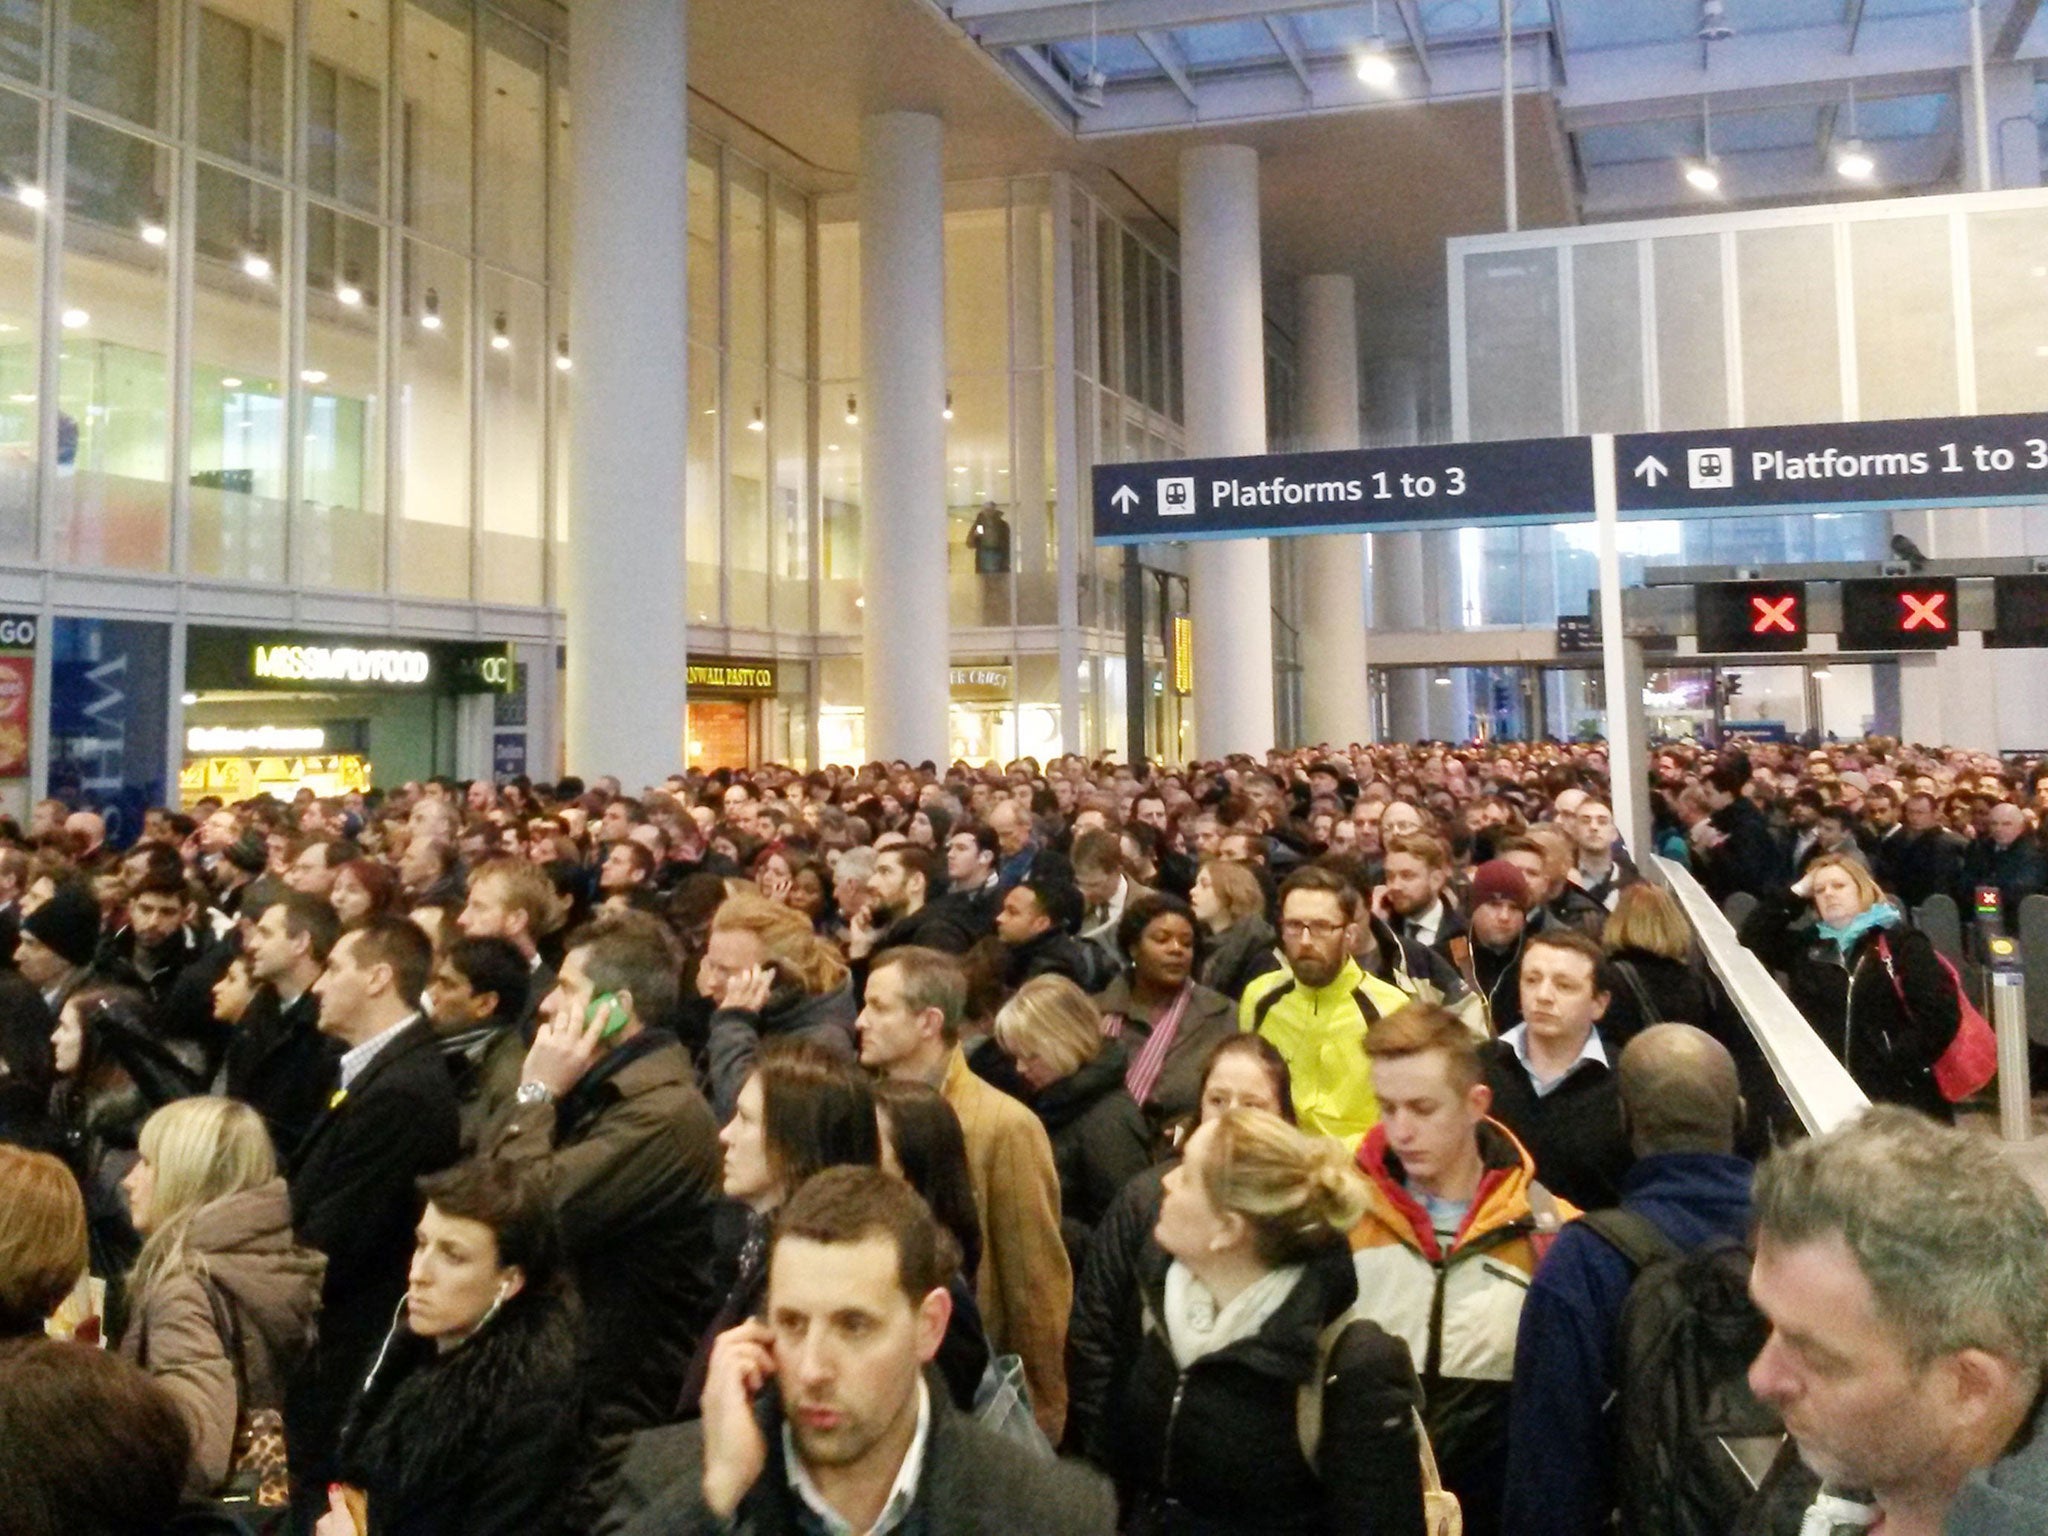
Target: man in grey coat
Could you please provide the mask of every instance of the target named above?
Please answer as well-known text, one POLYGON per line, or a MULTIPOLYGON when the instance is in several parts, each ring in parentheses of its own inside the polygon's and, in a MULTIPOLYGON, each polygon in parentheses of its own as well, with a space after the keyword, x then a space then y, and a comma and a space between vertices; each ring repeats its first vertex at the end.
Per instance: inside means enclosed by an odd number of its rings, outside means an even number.
POLYGON ((2048 1360, 2048 1210, 1991 1139, 1936 1124, 1908 1109, 1881 1105, 1846 1126, 1779 1150, 1759 1172, 1754 1199, 1757 1245, 1750 1290, 1773 1330, 1749 1373, 1755 1394, 1780 1412, 1804 1462, 1823 1482, 1823 1495, 1875 1506, 1887 1536, 2037 1536, 2048 1526, 2048 1415, 2043 1406, 2048 1360))
POLYGON ((710 1361, 701 1421, 635 1438, 618 1500, 600 1530, 642 1536, 673 1532, 792 1536, 847 1530, 910 1536, 1108 1536, 1115 1528, 1114 1494, 1100 1476, 994 1432, 958 1413, 927 1373, 951 1318, 948 1285, 960 1258, 952 1240, 909 1186, 875 1168, 839 1167, 809 1179, 781 1212, 770 1244, 766 1320, 746 1322, 719 1336, 710 1361))

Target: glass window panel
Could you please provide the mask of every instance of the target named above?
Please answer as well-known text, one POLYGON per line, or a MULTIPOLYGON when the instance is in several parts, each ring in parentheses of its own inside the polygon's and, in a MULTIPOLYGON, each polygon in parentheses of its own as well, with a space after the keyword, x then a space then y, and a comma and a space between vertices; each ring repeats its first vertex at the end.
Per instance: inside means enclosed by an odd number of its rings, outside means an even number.
POLYGON ((1011 495, 1009 377, 1001 373, 958 377, 950 382, 955 414, 946 427, 948 534, 952 622, 956 627, 1009 625, 1010 621, 1010 573, 1014 562, 1015 528, 1011 495))
MULTIPOLYGON (((550 280, 565 293, 570 280, 573 233, 573 198, 570 191, 571 111, 567 90, 558 88, 552 92, 554 134, 553 165, 556 178, 548 204, 550 243, 550 280)), ((555 54, 555 79, 565 80, 567 76, 566 58, 555 54)))
POLYGON ((945 217, 945 319, 948 372, 953 374, 1005 368, 1008 357, 1009 290, 1006 260, 1006 210, 1000 207, 950 210, 945 217))
POLYGON ((1574 246, 1572 254, 1576 364, 1580 432, 1635 432, 1644 428, 1640 291, 1637 243, 1629 241, 1574 246))
POLYGON ((59 369, 58 481, 55 502, 56 558, 66 563, 162 570, 169 565, 169 296, 167 239, 145 239, 145 229, 160 230, 171 172, 171 153, 134 136, 75 117, 68 125, 66 218, 59 305, 64 327, 59 369))
POLYGON ((801 378, 778 372, 772 376, 769 421, 773 482, 773 500, 770 513, 770 568, 773 581, 773 623, 778 630, 787 634, 810 627, 810 510, 808 492, 808 388, 801 378))
POLYGON ((2048 397, 2048 209, 2034 208, 1973 214, 1968 217, 1971 302, 1978 409, 1986 414, 2038 410, 2048 397))
POLYGON ((998 472, 998 481, 1010 487, 1010 519, 1014 528, 1014 561, 1019 625, 1049 625, 1058 623, 1057 556, 1057 504, 1053 471, 1053 380, 1049 371, 1013 375, 1013 408, 1015 413, 1016 463, 1010 476, 998 472))
POLYGON ((546 156, 548 119, 545 104, 546 47, 539 39, 485 10, 480 13, 483 80, 483 144, 479 163, 478 242, 483 256, 535 277, 542 275, 546 253, 546 156))
MULTIPOLYGON (((1052 253, 1049 210, 1040 203, 1020 200, 1010 209, 1010 249, 1014 269, 1012 294, 1014 351, 1010 365, 1017 368, 1036 368, 1049 365, 1050 337, 1052 253)), ((1040 187, 1036 181, 1019 183, 1020 190, 1040 187)))
POLYGON ((777 368, 804 372, 808 366, 808 244, 806 215, 802 196, 789 188, 777 186, 774 197, 773 232, 773 305, 771 358, 777 368))
POLYGON ((552 349, 546 332, 545 297, 541 286, 487 269, 481 275, 482 310, 489 325, 481 358, 483 401, 482 488, 480 510, 483 538, 476 593, 480 601, 537 605, 542 597, 545 459, 545 387, 552 349))
POLYGON ((1722 247, 1718 236, 1709 234, 1663 238, 1653 241, 1656 330, 1660 426, 1664 430, 1682 430, 1729 425, 1722 247))
POLYGON ((756 360, 766 357, 768 296, 766 200, 766 173, 735 157, 728 157, 730 204, 728 233, 727 346, 737 355, 756 360))
POLYGON ((43 79, 44 0, 0 0, 0 72, 15 78, 38 83, 43 79))
POLYGON ((1862 221, 1849 224, 1859 384, 1859 414, 1866 419, 1956 414, 1959 407, 1948 219, 1944 217, 1862 221))
POLYGON ((1122 341, 1122 361, 1121 390, 1136 398, 1143 393, 1145 373, 1144 294, 1145 254, 1134 237, 1125 231, 1121 239, 1121 287, 1120 314, 1122 341))
POLYGON ((396 585, 405 594, 462 600, 470 597, 471 539, 469 360, 470 338, 469 265, 464 259, 418 241, 407 240, 403 247, 406 314, 399 329, 398 376, 395 418, 402 489, 396 585))
POLYGON ((148 126, 159 126, 159 112, 168 106, 170 94, 165 74, 171 54, 169 31, 176 7, 158 5, 158 0, 71 0, 68 17, 69 91, 80 102, 148 126))
MULTIPOLYGON (((42 216, 15 196, 0 195, 0 554, 15 558, 33 558, 36 544, 36 467, 39 461, 38 350, 40 299, 37 271, 42 216)), ((39 183, 41 114, 37 102, 14 91, 0 90, 0 194, 39 183)))
POLYGON ((1120 244, 1116 224, 1098 209, 1096 215, 1096 247, 1095 286, 1099 355, 1094 369, 1098 383, 1109 389, 1122 388, 1122 373, 1119 351, 1123 328, 1119 308, 1121 285, 1119 256, 1120 244))
POLYGON ((275 174, 283 169, 285 86, 292 8, 289 0, 238 0, 233 14, 208 6, 200 7, 196 92, 197 140, 203 150, 275 174))
POLYGON ((309 584, 380 591, 384 574, 382 338, 384 310, 382 233, 379 227, 315 204, 307 209, 307 268, 304 355, 301 384, 305 400, 298 529, 301 579, 309 584))
POLYGON ((384 83, 389 71, 389 21, 385 0, 352 0, 347 6, 321 5, 311 8, 308 25, 305 128, 306 175, 311 190, 371 213, 379 211, 384 135, 384 83))
MULTIPOLYGON (((859 243, 857 223, 821 221, 818 227, 819 325, 818 376, 823 381, 857 381, 861 375, 859 243)), ((843 401, 827 401, 843 407, 843 401)))
POLYGON ((1067 247, 1072 294, 1071 307, 1074 329, 1074 367, 1081 375, 1092 375, 1097 365, 1095 346, 1095 253, 1089 220, 1091 205, 1076 192, 1072 197, 1067 247))
POLYGON ((717 346, 720 336, 720 303, 718 153, 717 145, 692 136, 687 171, 687 240, 688 326, 691 339, 717 346))
POLYGON ((1556 435, 1563 430, 1557 264, 1554 250, 1532 249, 1467 256, 1465 269, 1466 359, 1471 436, 1478 440, 1556 435))
POLYGON ((820 386, 817 420, 819 443, 820 550, 819 623, 821 632, 846 633, 860 629, 862 499, 861 440, 858 428, 844 424, 845 390, 830 384, 820 386))
POLYGON ((569 532, 571 442, 572 438, 571 395, 573 372, 561 365, 560 336, 557 336, 557 361, 549 371, 552 393, 553 458, 551 487, 553 556, 558 580, 569 532))
POLYGON ((727 366, 726 462, 726 537, 725 564, 728 580, 728 624, 764 628, 768 621, 768 540, 767 477, 768 455, 767 386, 765 370, 756 362, 731 358, 727 366))
POLYGON ((287 580, 285 506, 288 405, 281 193, 227 170, 202 163, 196 172, 190 388, 188 565, 193 574, 269 582, 287 580))
POLYGON ((1166 370, 1167 366, 1166 345, 1167 316, 1165 268, 1159 259, 1148 254, 1146 262, 1147 338, 1145 403, 1163 415, 1167 407, 1166 370))
POLYGON ((1168 269, 1166 277, 1167 322, 1165 337, 1167 353, 1167 414, 1176 424, 1184 421, 1181 348, 1181 298, 1180 279, 1177 272, 1168 269))
POLYGON ((472 131, 470 8, 459 0, 409 0, 404 8, 400 55, 404 182, 402 218, 423 236, 466 251, 469 247, 472 131))
POLYGON ((690 414, 685 511, 688 623, 711 624, 721 623, 719 563, 722 557, 718 444, 720 414, 719 357, 714 350, 692 344, 689 349, 688 393, 690 414))
POLYGON ((1809 225, 1739 231, 1737 238, 1738 284, 1745 425, 1837 420, 1841 415, 1840 365, 1832 225, 1809 225))

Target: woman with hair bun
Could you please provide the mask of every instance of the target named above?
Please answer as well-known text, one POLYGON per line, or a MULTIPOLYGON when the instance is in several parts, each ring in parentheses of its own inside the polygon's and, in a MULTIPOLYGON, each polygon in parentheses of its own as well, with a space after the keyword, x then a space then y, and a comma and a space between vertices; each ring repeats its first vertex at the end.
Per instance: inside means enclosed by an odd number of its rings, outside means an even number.
POLYGON ((1116 1411, 1107 1418, 1108 1463, 1126 1503, 1127 1530, 1156 1536, 1288 1536, 1330 1532, 1420 1536, 1425 1524, 1415 1411, 1421 1396, 1405 1345, 1362 1318, 1334 1329, 1358 1297, 1347 1237, 1368 1206, 1369 1190, 1341 1142, 1307 1135, 1262 1109, 1232 1109, 1198 1127, 1179 1166, 1168 1173, 1155 1237, 1162 1252, 1142 1270, 1143 1330, 1116 1411))

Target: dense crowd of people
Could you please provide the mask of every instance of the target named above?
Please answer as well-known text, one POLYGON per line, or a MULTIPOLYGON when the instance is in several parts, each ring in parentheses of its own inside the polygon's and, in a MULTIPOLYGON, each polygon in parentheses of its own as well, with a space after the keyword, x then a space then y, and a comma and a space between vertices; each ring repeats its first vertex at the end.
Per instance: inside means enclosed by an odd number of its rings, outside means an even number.
POLYGON ((1986 1145, 1959 1129, 1934 1067, 1959 1031, 1962 985, 1910 916, 1937 894, 2006 916, 2048 885, 2048 771, 1876 740, 1820 748, 1664 749, 1652 765, 1653 849, 1621 844, 1598 744, 1393 745, 1274 754, 1179 770, 1083 762, 682 773, 657 786, 429 781, 378 794, 158 809, 117 849, 97 813, 46 800, 0 847, 0 1530, 47 1533, 288 1528, 321 1536, 574 1531, 1436 1533, 1452 1500, 1473 1536, 1699 1531, 1702 1509, 1789 1534, 1811 1508, 1895 1533, 2048 1529, 2048 1213, 1986 1145), (1748 898, 1742 933, 1877 1107, 1863 1121, 1774 1151, 1757 1053, 1697 954, 1678 902, 1635 863, 1650 852, 1689 867, 1715 899, 1748 898), (1729 1266, 1755 1345, 1724 1365, 1764 1452, 1740 1486, 1671 1419, 1630 1415, 1669 1364, 1639 1351, 1636 1298, 1686 1264, 1729 1266))

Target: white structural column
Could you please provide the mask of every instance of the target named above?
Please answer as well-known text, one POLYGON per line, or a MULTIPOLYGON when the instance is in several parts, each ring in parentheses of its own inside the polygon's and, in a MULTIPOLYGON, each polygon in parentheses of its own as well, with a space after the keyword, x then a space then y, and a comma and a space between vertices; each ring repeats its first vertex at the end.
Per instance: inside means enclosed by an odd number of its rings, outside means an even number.
MULTIPOLYGON (((1372 534, 1371 543, 1377 627, 1384 632, 1418 632, 1428 627, 1428 563, 1420 531, 1372 534)), ((1386 737, 1393 741, 1416 741, 1435 734, 1430 723, 1433 690, 1431 673, 1422 667, 1401 667, 1386 671, 1386 737)), ((1385 368, 1386 445, 1412 445, 1421 441, 1422 380, 1419 365, 1400 359, 1385 368)))
POLYGON ((571 398, 570 534, 565 559, 568 766, 581 775, 615 774, 630 789, 659 782, 682 766, 685 717, 684 499, 687 457, 685 0, 608 0, 577 11, 571 54, 571 95, 578 107, 572 143, 574 230, 569 327, 576 364, 571 398))
MULTIPOLYGON (((1189 455, 1199 457, 1261 454, 1267 449, 1257 152, 1243 146, 1209 145, 1183 150, 1179 164, 1184 392, 1189 455)), ((1194 756, 1207 760, 1238 752, 1263 754, 1276 744, 1270 564, 1265 540, 1212 540, 1193 543, 1190 553, 1190 598, 1193 633, 1194 756)))
MULTIPOLYGON (((1365 534, 1338 534, 1310 537, 1300 551, 1304 629, 1301 654, 1305 735, 1308 742, 1340 745, 1371 740, 1371 711, 1367 677, 1365 602, 1366 555, 1365 534)), ((1309 275, 1302 283, 1299 321, 1302 395, 1308 448, 1319 451, 1357 449, 1360 438, 1360 368, 1355 283, 1350 275, 1309 275)))
POLYGON ((865 748, 868 759, 945 762, 948 739, 949 618, 945 518, 944 240, 941 121, 929 115, 891 111, 864 121, 858 196, 863 368, 859 405, 863 443, 863 539, 865 748))

